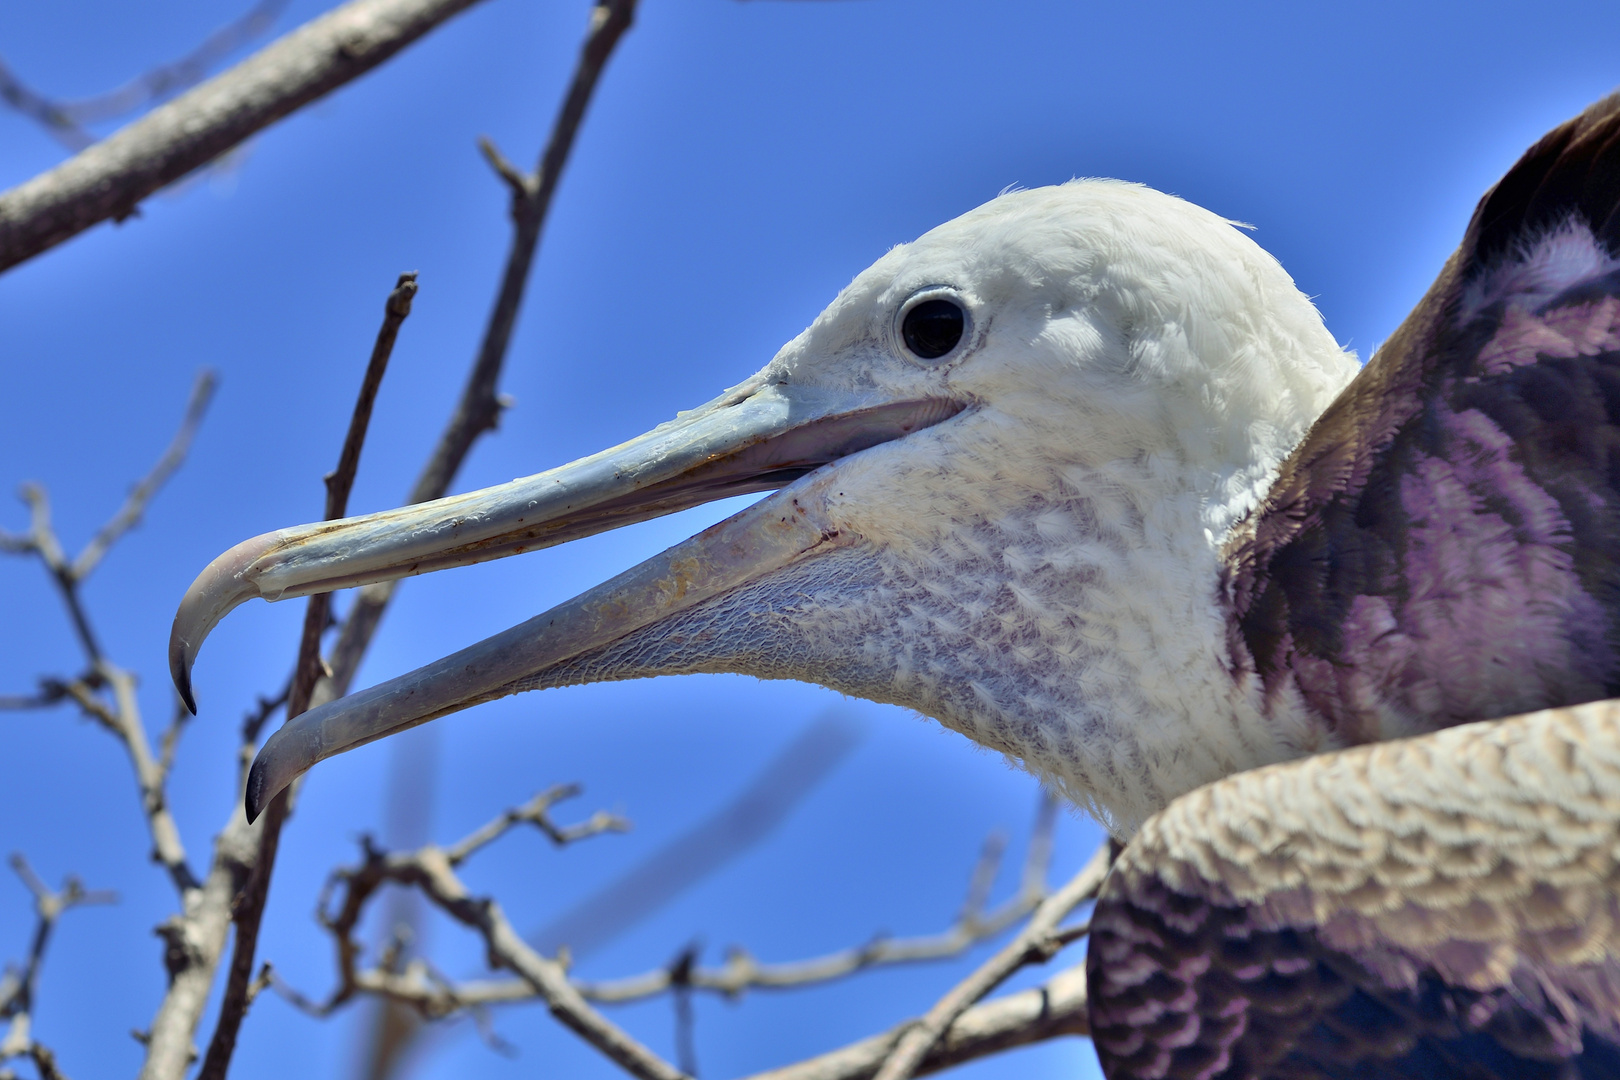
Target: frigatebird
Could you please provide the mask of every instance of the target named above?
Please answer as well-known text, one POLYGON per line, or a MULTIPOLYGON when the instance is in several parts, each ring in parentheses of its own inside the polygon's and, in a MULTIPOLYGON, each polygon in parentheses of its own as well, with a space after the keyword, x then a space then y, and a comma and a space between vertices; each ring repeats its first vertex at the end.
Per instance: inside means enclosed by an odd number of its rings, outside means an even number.
POLYGON ((237 604, 331 590, 517 554, 738 493, 772 491, 737 515, 530 621, 433 664, 296 717, 267 741, 247 782, 248 815, 318 760, 476 703, 542 687, 696 671, 797 679, 914 709, 1010 757, 1094 812, 1125 846, 1096 907, 1088 963, 1094 1041, 1109 1077, 1620 1077, 1620 704, 1620 551, 1620 94, 1547 134, 1481 200, 1459 248, 1402 327, 1359 370, 1276 260, 1220 216, 1136 184, 1094 180, 1008 193, 882 256, 761 371, 716 399, 624 444, 535 477, 422 505, 264 534, 235 546, 206 567, 180 605, 171 640, 171 671, 190 705, 190 670, 205 635, 237 604))

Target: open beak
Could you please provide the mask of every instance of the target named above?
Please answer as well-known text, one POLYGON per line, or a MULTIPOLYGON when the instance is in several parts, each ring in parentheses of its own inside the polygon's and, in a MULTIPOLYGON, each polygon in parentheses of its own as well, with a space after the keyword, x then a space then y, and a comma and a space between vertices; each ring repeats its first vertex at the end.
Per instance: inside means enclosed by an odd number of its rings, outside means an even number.
POLYGON ((790 487, 540 616, 425 667, 297 716, 269 739, 251 769, 246 796, 249 821, 290 781, 326 757, 429 720, 513 692, 521 680, 780 569, 815 551, 852 542, 832 523, 816 482, 794 483, 833 461, 943 421, 962 410, 959 402, 935 398, 897 402, 879 396, 802 387, 766 379, 762 373, 709 403, 626 443, 556 469, 484 490, 370 515, 279 530, 244 541, 210 562, 188 590, 175 617, 170 642, 170 671, 185 703, 195 711, 190 672, 203 640, 227 613, 248 599, 301 596, 479 562, 546 547, 734 495, 790 487))

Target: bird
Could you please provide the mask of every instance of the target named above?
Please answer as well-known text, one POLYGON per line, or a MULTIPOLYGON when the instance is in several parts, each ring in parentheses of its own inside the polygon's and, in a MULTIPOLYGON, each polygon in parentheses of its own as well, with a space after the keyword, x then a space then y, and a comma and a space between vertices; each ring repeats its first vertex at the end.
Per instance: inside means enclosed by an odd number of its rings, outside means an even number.
POLYGON ((246 599, 278 600, 515 555, 731 495, 767 492, 741 512, 546 613, 448 657, 291 719, 258 753, 244 793, 248 817, 319 760, 472 705, 524 690, 668 674, 722 671, 809 682, 916 711, 1006 756, 1099 818, 1121 849, 1094 909, 1087 963, 1092 1036, 1107 1077, 1620 1077, 1620 548, 1620 93, 1549 132, 1486 193, 1432 288, 1364 366, 1337 342, 1279 262, 1219 214, 1137 184, 1097 179, 1009 192, 881 256, 755 376, 631 441, 545 473, 426 504, 266 533, 238 544, 206 566, 179 605, 169 647, 175 686, 194 711, 191 670, 208 631, 246 599))

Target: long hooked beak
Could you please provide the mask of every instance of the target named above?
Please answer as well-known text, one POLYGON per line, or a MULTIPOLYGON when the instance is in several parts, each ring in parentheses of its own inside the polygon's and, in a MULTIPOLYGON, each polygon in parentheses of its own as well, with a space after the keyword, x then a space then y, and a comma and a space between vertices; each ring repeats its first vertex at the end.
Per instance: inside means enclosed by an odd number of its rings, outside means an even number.
POLYGON ((171 675, 187 705, 195 712, 190 673, 202 641, 228 612, 252 597, 276 600, 424 573, 543 548, 725 497, 792 486, 551 611, 416 671, 303 713, 271 736, 252 766, 245 803, 250 822, 284 786, 322 759, 448 713, 516 691, 515 682, 772 572, 828 544, 848 543, 828 518, 819 485, 793 483, 835 460, 943 421, 961 411, 962 403, 933 398, 905 402, 789 385, 756 376, 713 401, 626 443, 556 469, 484 490, 381 513, 275 531, 240 543, 209 563, 187 592, 174 619, 169 648, 171 675))

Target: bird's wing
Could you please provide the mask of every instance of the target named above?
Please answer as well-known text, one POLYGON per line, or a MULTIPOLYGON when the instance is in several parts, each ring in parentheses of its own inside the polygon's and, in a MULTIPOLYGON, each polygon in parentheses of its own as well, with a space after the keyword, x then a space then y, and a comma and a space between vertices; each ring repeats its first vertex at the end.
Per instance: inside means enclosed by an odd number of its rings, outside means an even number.
POLYGON ((1098 903, 1088 964, 1094 1037, 1109 1077, 1571 1078, 1620 1075, 1620 704, 1596 699, 1620 696, 1620 95, 1549 133, 1481 201, 1461 245, 1423 301, 1289 457, 1264 504, 1234 535, 1227 552, 1233 659, 1241 678, 1248 664, 1271 696, 1299 695, 1329 721, 1341 745, 1467 725, 1240 774, 1186 795, 1147 823, 1124 854, 1098 903))
POLYGON ((1108 1078, 1401 1078, 1405 1080, 1587 1080, 1620 1075, 1620 702, 1607 701, 1464 726, 1238 774, 1183 796, 1148 822, 1118 860, 1093 916, 1088 966, 1093 1037, 1108 1078))
POLYGON ((1226 553, 1234 664, 1253 669, 1271 695, 1298 693, 1332 724, 1342 746, 1620 694, 1620 272, 1620 98, 1617 93, 1547 135, 1481 200, 1460 247, 1416 309, 1321 418, 1286 462, 1262 506, 1234 532, 1226 553))

